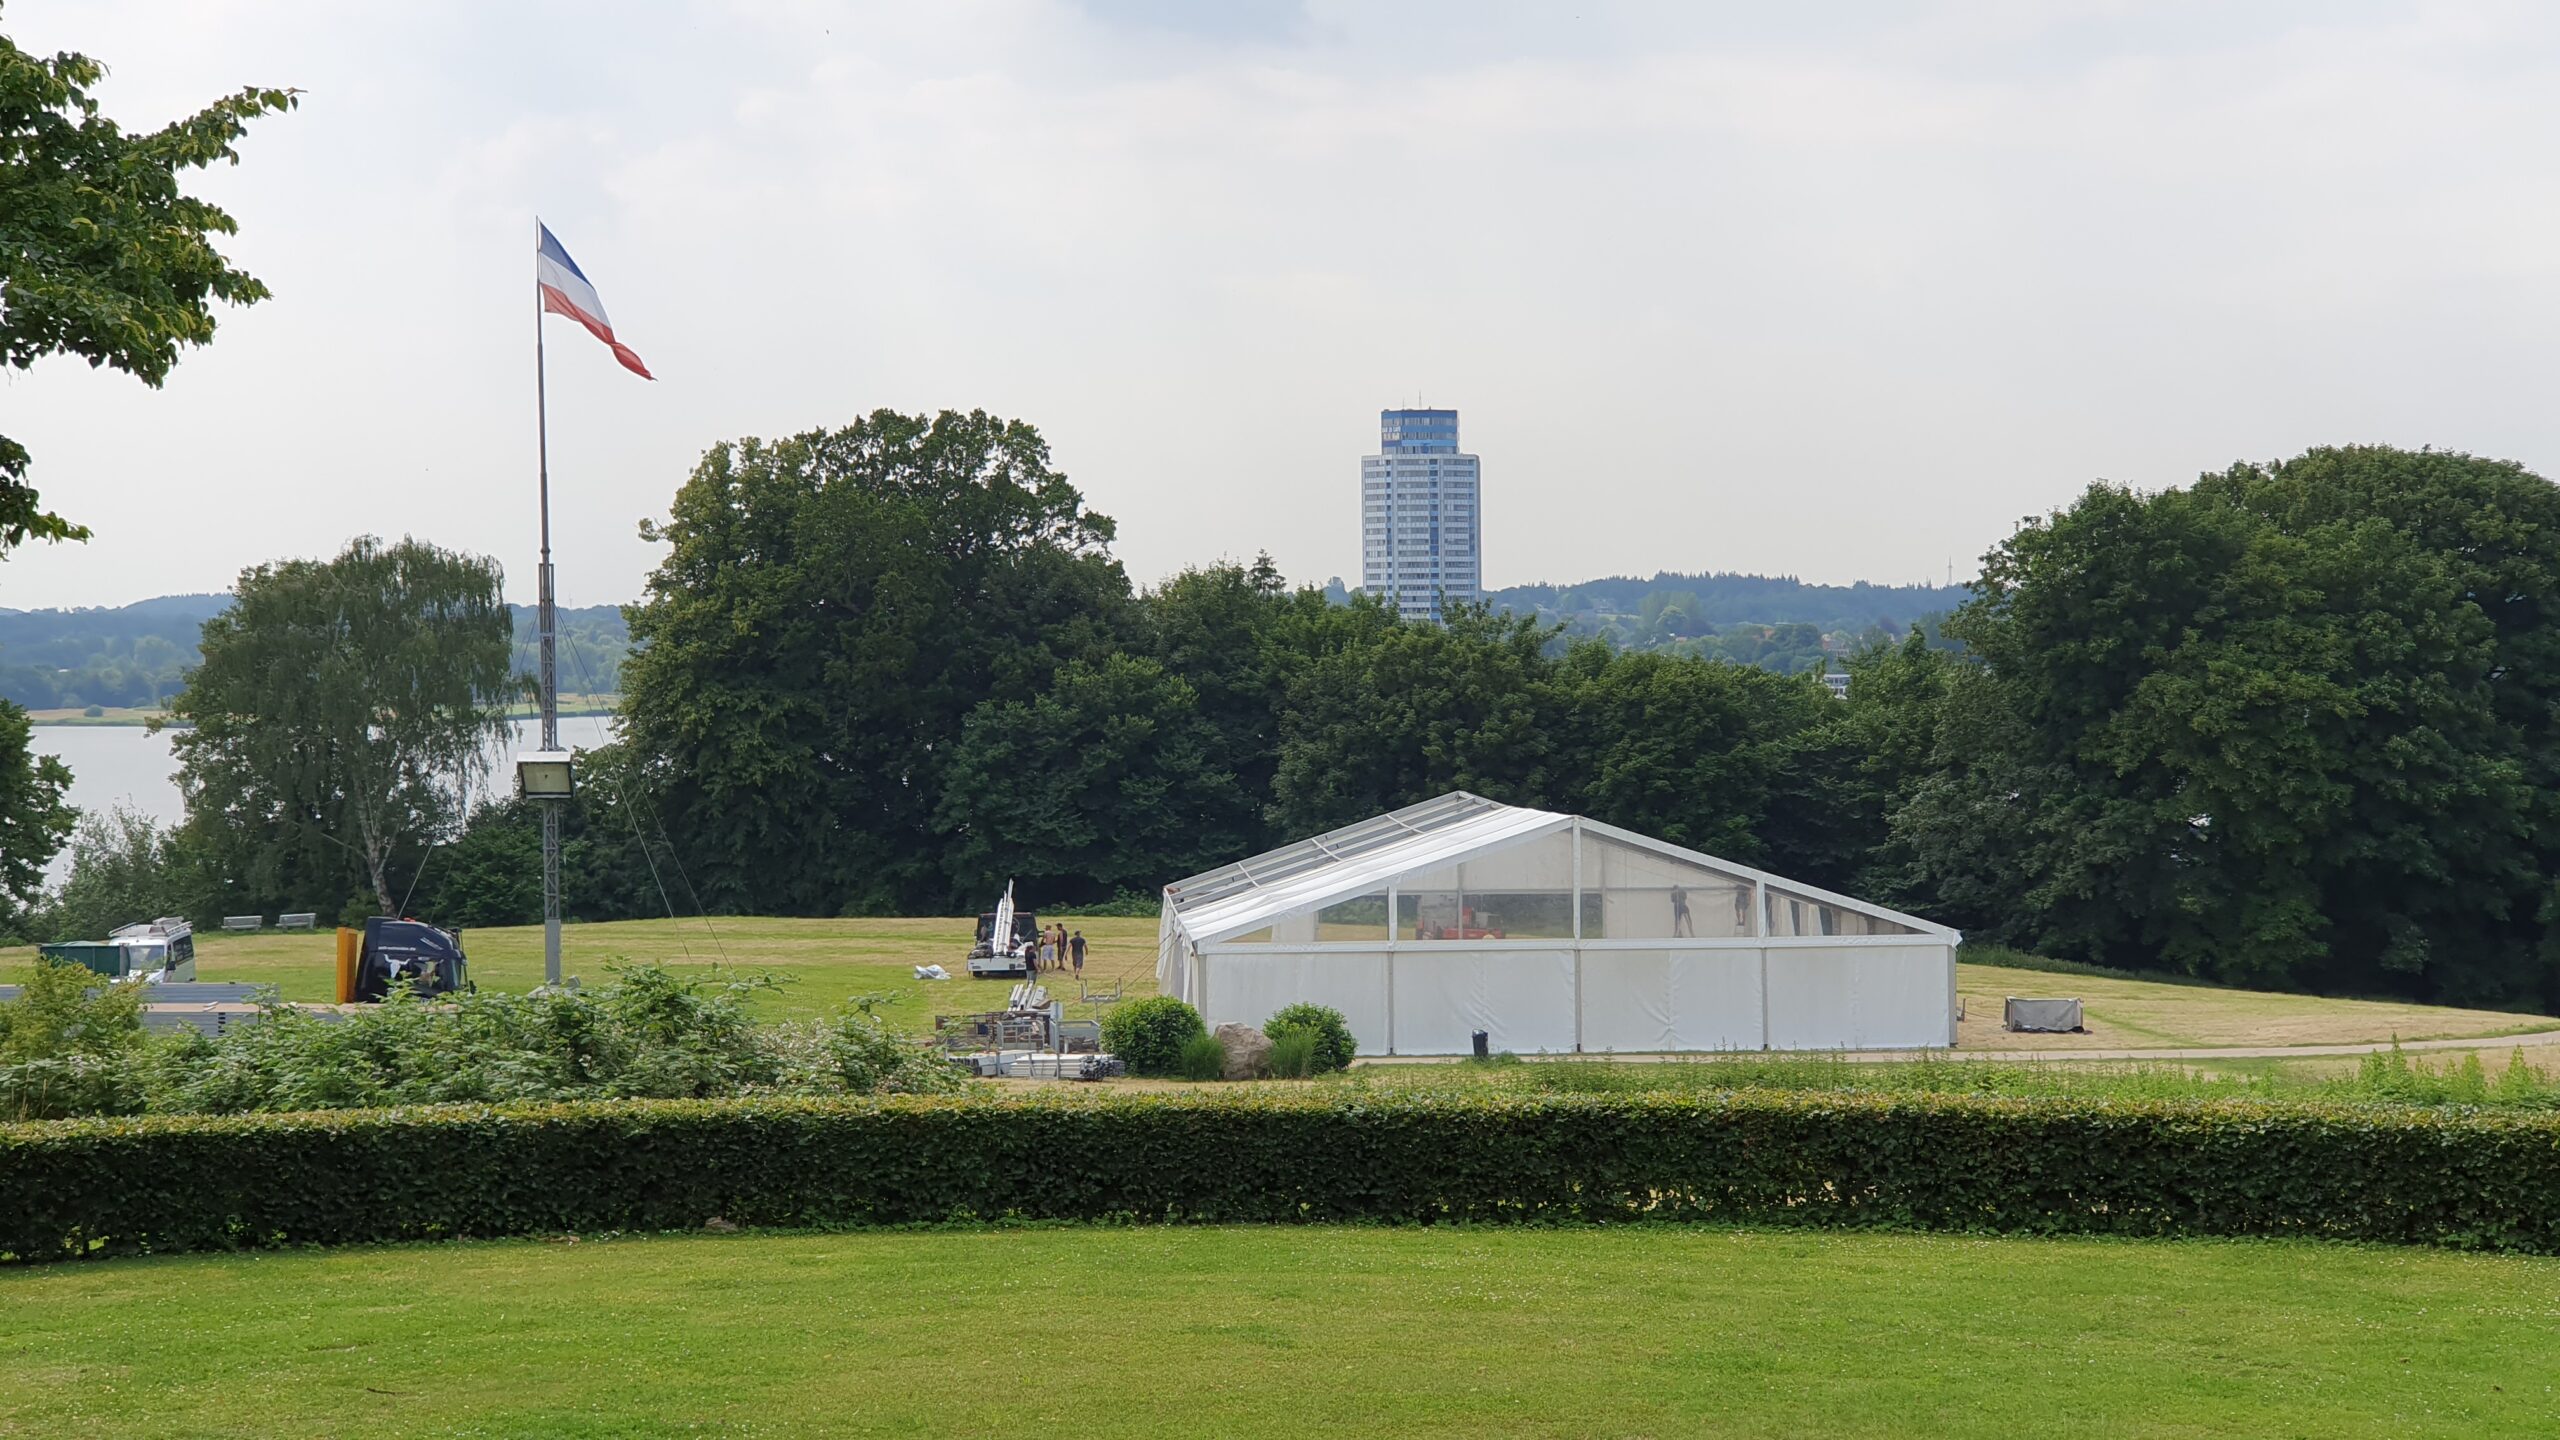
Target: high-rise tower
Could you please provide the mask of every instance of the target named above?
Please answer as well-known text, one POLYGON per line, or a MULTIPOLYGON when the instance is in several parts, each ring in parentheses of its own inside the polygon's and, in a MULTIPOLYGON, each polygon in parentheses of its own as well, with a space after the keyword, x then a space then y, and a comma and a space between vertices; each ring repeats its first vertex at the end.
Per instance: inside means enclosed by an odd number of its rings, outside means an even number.
POLYGON ((1478 456, 1459 452, 1456 410, 1392 409, 1381 412, 1381 452, 1362 461, 1363 588, 1408 618, 1441 620, 1446 603, 1482 601, 1478 456))

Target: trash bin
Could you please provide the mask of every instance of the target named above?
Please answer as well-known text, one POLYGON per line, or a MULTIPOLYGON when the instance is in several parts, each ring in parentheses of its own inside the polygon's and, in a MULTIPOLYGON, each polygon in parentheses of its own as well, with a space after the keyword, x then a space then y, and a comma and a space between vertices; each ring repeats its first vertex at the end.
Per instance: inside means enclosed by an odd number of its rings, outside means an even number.
POLYGON ((1489 1039, 1488 1032, 1482 1030, 1472 1031, 1472 1050, 1474 1058, 1481 1060, 1489 1058, 1489 1039))

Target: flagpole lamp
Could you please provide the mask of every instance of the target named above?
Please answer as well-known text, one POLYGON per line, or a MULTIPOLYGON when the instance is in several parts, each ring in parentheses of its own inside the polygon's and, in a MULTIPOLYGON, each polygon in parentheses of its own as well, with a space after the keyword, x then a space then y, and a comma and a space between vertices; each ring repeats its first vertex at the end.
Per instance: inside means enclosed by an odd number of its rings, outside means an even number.
MULTIPOLYGON (((537 412, 540 555, 537 573, 540 737, 538 750, 520 755, 517 768, 519 793, 538 804, 542 820, 542 861, 545 986, 556 988, 562 984, 561 923, 561 807, 574 791, 574 773, 571 757, 561 749, 558 737, 555 600, 548 497, 547 448, 547 382, 543 343, 544 298, 538 267, 536 294, 537 412)), ((537 220, 537 255, 547 234, 537 220)))
POLYGON ((536 307, 537 412, 540 541, 538 588, 540 749, 520 755, 517 768, 519 794, 539 804, 543 826, 542 852, 546 987, 561 985, 561 807, 574 793, 573 757, 561 747, 558 734, 555 591, 551 549, 547 459, 547 388, 543 342, 543 316, 552 312, 574 320, 609 348, 620 365, 644 379, 654 379, 634 351, 617 339, 598 293, 565 249, 537 218, 536 307))

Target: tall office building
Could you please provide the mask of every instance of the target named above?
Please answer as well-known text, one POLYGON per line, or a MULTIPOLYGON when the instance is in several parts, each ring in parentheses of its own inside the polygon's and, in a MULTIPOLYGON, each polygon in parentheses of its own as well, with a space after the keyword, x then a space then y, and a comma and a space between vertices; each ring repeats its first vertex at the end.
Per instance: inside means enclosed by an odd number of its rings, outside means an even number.
POLYGON ((1409 618, 1440 620, 1446 603, 1482 601, 1478 456, 1459 452, 1456 410, 1392 409, 1381 412, 1381 453, 1362 459, 1363 588, 1409 618))

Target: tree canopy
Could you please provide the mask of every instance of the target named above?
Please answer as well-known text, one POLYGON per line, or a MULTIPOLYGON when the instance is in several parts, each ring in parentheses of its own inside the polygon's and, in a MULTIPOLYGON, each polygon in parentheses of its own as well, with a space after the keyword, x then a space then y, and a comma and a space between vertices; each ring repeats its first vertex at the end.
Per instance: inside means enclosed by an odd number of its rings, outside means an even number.
POLYGON ((2095 485, 2072 508, 2025 528, 1991 554, 1979 595, 1951 623, 1977 658, 1948 695, 1934 772, 1893 821, 1912 893, 1986 936, 2112 964, 2160 964, 2227 981, 2295 988, 2390 991, 2465 1003, 2557 998, 2560 724, 2560 492, 2516 466, 2462 455, 2370 448, 2323 449, 2274 465, 2241 465, 2161 495, 2095 485))
POLYGON ((32 753, 29 719, 23 709, 0 702, 0 936, 17 932, 42 888, 46 868, 73 828, 77 815, 64 799, 72 776, 59 759, 32 753))
POLYGON ((170 709, 194 727, 174 735, 189 841, 226 882, 225 905, 341 911, 360 890, 381 913, 398 913, 395 860, 416 858, 459 823, 470 789, 488 776, 505 735, 505 703, 517 691, 509 672, 511 625, 497 563, 408 539, 390 545, 366 536, 330 561, 286 560, 243 572, 232 608, 204 625, 202 662, 170 709))
POLYGON ((669 519, 643 528, 670 548, 629 617, 636 651, 623 667, 625 737, 640 752, 665 759, 664 821, 690 856, 703 898, 717 908, 776 913, 943 911, 985 902, 947 863, 943 800, 970 711, 987 700, 1034 705, 1069 661, 1106 659, 1131 628, 1128 581, 1106 549, 1113 523, 1087 510, 1032 426, 975 412, 912 417, 881 410, 843 429, 714 446, 676 496, 669 519))
MULTIPOLYGON (((181 172, 239 159, 234 147, 251 119, 295 105, 295 91, 249 87, 156 131, 130 134, 101 113, 90 92, 105 72, 100 62, 75 52, 35 57, 0 35, 0 365, 21 371, 47 355, 71 354, 159 386, 186 347, 208 343, 216 329, 212 303, 251 304, 269 294, 262 282, 226 262, 212 238, 237 232, 229 214, 181 189, 181 172)), ((30 458, 23 446, 0 434, 0 554, 29 538, 84 539, 86 528, 43 508, 28 476, 30 458)))

